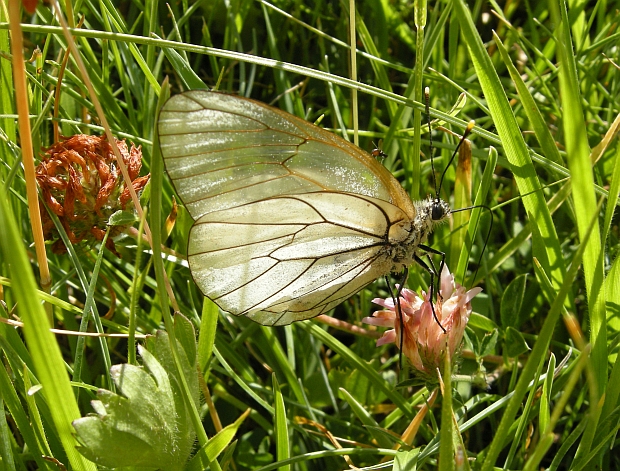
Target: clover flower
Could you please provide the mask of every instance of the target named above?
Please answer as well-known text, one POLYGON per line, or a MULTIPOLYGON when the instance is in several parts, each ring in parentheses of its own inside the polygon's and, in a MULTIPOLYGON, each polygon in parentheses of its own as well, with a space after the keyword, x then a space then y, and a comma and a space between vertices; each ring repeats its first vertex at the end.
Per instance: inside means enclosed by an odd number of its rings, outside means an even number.
MULTIPOLYGON (((103 240, 109 217, 118 210, 131 209, 130 193, 117 166, 117 160, 108 141, 103 136, 75 135, 54 144, 45 151, 45 155, 36 170, 36 178, 42 193, 43 199, 50 210, 57 215, 66 232, 71 243, 76 244, 83 241, 90 243, 103 240)), ((150 175, 139 176, 142 162, 141 148, 132 146, 130 150, 124 141, 115 140, 129 173, 135 191, 141 191, 148 182, 150 175)), ((44 228, 44 235, 47 240, 56 240, 51 249, 56 253, 62 253, 66 251, 46 210, 40 206, 44 228)), ((124 226, 115 226, 110 235, 114 237, 129 228, 124 226)), ((105 246, 118 256, 111 236, 105 246)))
POLYGON ((422 293, 422 297, 413 291, 405 288, 400 292, 400 306, 402 314, 402 335, 400 321, 392 298, 383 299, 377 298, 371 301, 387 309, 374 312, 372 317, 363 318, 363 322, 374 326, 390 327, 377 342, 377 347, 392 342, 400 349, 402 336, 402 351, 417 371, 418 376, 430 380, 437 380, 437 368, 439 368, 446 353, 453 359, 462 341, 465 329, 471 313, 471 299, 483 290, 477 287, 468 291, 462 286, 454 281, 454 277, 445 265, 440 277, 440 294, 434 307, 437 320, 433 315, 430 293, 422 293))

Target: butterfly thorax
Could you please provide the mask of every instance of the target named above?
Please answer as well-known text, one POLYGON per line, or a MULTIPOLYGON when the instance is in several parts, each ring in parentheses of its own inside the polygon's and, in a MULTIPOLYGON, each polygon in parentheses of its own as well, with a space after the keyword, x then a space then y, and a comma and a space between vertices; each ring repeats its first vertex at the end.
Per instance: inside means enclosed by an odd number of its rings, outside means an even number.
POLYGON ((389 250, 393 263, 393 272, 398 272, 412 264, 420 245, 425 243, 428 237, 437 225, 445 221, 448 217, 450 213, 450 208, 448 204, 439 198, 430 196, 424 200, 413 203, 417 212, 412 220, 401 222, 399 226, 394 226, 390 232, 390 241, 389 250))

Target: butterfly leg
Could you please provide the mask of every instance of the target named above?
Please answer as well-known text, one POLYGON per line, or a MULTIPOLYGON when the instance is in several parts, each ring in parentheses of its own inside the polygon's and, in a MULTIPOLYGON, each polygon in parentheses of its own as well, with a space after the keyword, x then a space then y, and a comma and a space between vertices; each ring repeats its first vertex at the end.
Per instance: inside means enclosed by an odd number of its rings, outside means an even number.
MULTIPOLYGON (((441 256, 441 260, 439 270, 439 272, 435 271, 435 276, 439 277, 443 271, 444 266, 445 264, 445 260, 446 254, 443 252, 420 243, 419 248, 423 250, 427 253, 427 255, 430 253, 441 256)), ((435 268, 431 260, 431 265, 435 268)))
POLYGON ((385 278, 389 293, 393 300, 396 311, 398 315, 399 321, 400 333, 401 333, 399 341, 399 364, 402 370, 402 356, 403 344, 404 322, 402 314, 402 310, 400 302, 400 296, 405 284, 408 277, 408 270, 406 267, 403 271, 403 275, 400 281, 396 295, 394 295, 390 282, 389 278, 386 276, 385 278))
MULTIPOLYGON (((445 253, 428 246, 421 244, 419 247, 426 252, 426 255, 428 259, 430 266, 432 270, 427 269, 432 276, 436 276, 439 281, 442 272, 445 265, 445 253), (440 266, 438 272, 430 256, 430 254, 440 255, 441 259, 440 266)), ((437 291, 438 296, 444 299, 439 288, 437 291)))
MULTIPOLYGON (((432 261, 429 256, 429 263, 426 262, 421 258, 417 255, 414 255, 414 260, 425 270, 431 275, 430 288, 430 297, 431 307, 434 319, 439 325, 444 333, 444 334, 448 332, 446 330, 443 326, 436 315, 434 303, 435 293, 435 286, 436 280, 440 279, 436 269, 432 261)), ((442 255, 442 261, 440 265, 443 270, 444 260, 445 254, 434 249, 422 245, 418 246, 424 250, 431 249, 427 251, 441 255, 442 255)))

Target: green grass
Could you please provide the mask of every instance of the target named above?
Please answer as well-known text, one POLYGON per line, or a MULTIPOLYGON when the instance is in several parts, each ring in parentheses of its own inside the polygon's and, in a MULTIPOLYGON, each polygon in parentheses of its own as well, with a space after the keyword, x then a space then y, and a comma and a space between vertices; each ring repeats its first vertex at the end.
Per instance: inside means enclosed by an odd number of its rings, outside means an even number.
MULTIPOLYGON (((142 145, 144 172, 151 171, 151 185, 142 197, 155 246, 125 234, 115 241, 122 259, 99 247, 74 246, 63 256, 46 251, 52 279, 50 294, 36 290, 38 271, 27 204, 5 0, 0 0, 0 291, 2 318, 20 317, 24 329, 0 323, 0 405, 0 469, 57 468, 48 456, 75 470, 96 467, 75 451, 77 442, 70 422, 92 412, 97 387, 123 393, 141 405, 141 388, 115 383, 109 365, 147 362, 129 338, 78 338, 48 332, 45 307, 53 312, 56 328, 135 334, 164 368, 148 365, 163 397, 172 394, 178 417, 176 434, 197 433, 188 462, 150 464, 168 469, 346 469, 350 464, 367 469, 585 469, 620 469, 620 456, 614 447, 619 424, 620 370, 616 348, 620 326, 620 275, 617 207, 620 184, 620 149, 617 138, 620 96, 618 2, 590 2, 581 11, 562 2, 510 3, 502 11, 496 2, 448 2, 414 3, 367 1, 357 4, 357 82, 350 79, 348 5, 335 2, 171 2, 75 2, 73 23, 84 17, 83 27, 71 31, 113 135, 142 145), (383 162, 415 200, 434 192, 429 155, 441 172, 459 141, 436 124, 461 135, 470 119, 477 122, 472 134, 471 193, 449 168, 440 195, 456 207, 468 200, 493 208, 494 224, 483 210, 439 227, 429 245, 447 253, 447 263, 465 285, 484 287, 475 301, 458 370, 451 379, 451 394, 439 394, 420 424, 412 444, 393 448, 433 392, 420 386, 396 387, 411 371, 398 372, 398 352, 391 346, 376 348, 374 338, 308 321, 274 329, 222 313, 198 291, 182 258, 192 220, 182 206, 169 238, 163 230, 175 194, 165 173, 154 134, 158 111, 167 96, 189 88, 216 88, 269 103, 353 139, 353 115, 359 117, 359 146, 369 151, 377 141, 388 156, 383 162), (430 86, 434 150, 429 149, 422 90, 430 86), (187 322, 172 318, 165 277, 187 322), (137 334, 154 334, 159 328, 169 335, 146 341, 137 334), (161 243, 179 257, 162 258, 161 243), (351 88, 357 89, 357 110, 353 106, 351 88)), ((53 144, 52 119, 59 70, 67 42, 48 5, 38 5, 35 15, 22 14, 26 60, 40 47, 38 62, 26 62, 34 153, 53 144)), ((86 81, 72 57, 60 83, 59 121, 62 135, 103 133, 86 81)), ((384 280, 377 281, 334 310, 333 317, 357 325, 375 309, 369 300, 388 295, 384 280)), ((166 436, 155 411, 127 433, 154 443, 166 436)), ((412 266, 408 287, 426 290, 430 277, 412 266)))

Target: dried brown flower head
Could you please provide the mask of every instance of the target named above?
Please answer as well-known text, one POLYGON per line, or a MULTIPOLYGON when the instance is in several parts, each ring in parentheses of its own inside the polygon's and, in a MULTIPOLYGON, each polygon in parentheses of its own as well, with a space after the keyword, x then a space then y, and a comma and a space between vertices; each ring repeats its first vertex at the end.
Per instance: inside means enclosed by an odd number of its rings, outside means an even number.
MULTIPOLYGON (((117 165, 117 160, 108 141, 103 137, 84 135, 73 135, 56 143, 46 150, 44 157, 36 170, 37 180, 42 192, 43 199, 51 211, 58 216, 72 244, 84 241, 90 243, 103 240, 108 220, 115 211, 132 209, 130 194, 117 165)), ((129 151, 125 141, 115 140, 129 173, 133 187, 137 192, 143 189, 151 175, 139 176, 142 160, 141 148, 132 146, 129 151)), ((41 207, 45 236, 47 240, 56 240, 52 251, 63 254, 66 250, 55 229, 54 225, 45 208, 41 207)), ((111 238, 126 230, 127 226, 115 226, 105 246, 118 256, 111 238)))

